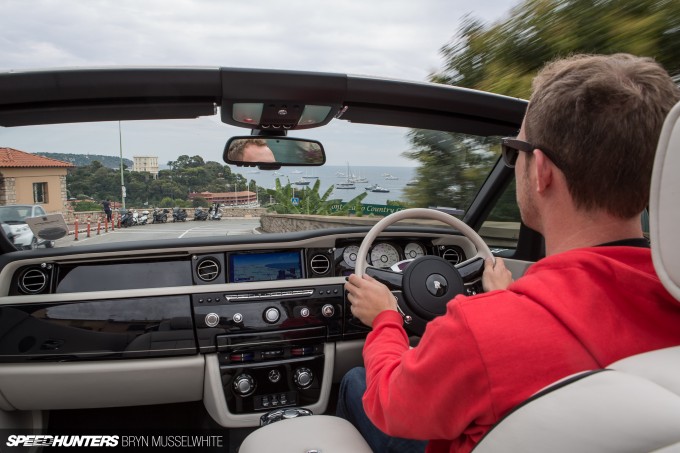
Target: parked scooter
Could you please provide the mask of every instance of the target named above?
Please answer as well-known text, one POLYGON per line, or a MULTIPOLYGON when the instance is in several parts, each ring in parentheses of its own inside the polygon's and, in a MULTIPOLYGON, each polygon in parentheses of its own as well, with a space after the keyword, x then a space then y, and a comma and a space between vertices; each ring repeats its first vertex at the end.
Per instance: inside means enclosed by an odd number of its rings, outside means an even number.
POLYGON ((143 210, 141 216, 139 216, 137 220, 139 225, 146 225, 148 222, 149 215, 149 211, 147 210, 143 210))
POLYGON ((217 203, 216 203, 212 205, 211 206, 208 212, 208 220, 220 220, 222 216, 222 214, 217 203))
POLYGON ((168 209, 163 209, 162 212, 159 208, 154 208, 152 216, 152 223, 163 223, 167 222, 168 215, 169 211, 168 209))
POLYGON ((186 221, 187 217, 187 214, 186 209, 180 208, 173 208, 173 222, 182 222, 186 221))
POLYGON ((194 215, 194 221, 204 221, 208 219, 208 212, 199 207, 198 206, 195 210, 194 215))
POLYGON ((132 210, 128 209, 127 211, 123 213, 120 219, 120 223, 122 227, 130 227, 134 225, 134 221, 133 214, 132 210))

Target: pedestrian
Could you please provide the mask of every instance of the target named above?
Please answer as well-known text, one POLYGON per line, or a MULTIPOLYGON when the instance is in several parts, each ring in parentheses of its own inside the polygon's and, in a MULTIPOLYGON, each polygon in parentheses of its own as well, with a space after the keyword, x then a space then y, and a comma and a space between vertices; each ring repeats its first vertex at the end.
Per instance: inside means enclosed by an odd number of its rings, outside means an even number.
POLYGON ((105 212, 107 217, 107 221, 110 222, 112 221, 112 216, 111 203, 109 199, 104 200, 102 203, 104 211, 105 212))

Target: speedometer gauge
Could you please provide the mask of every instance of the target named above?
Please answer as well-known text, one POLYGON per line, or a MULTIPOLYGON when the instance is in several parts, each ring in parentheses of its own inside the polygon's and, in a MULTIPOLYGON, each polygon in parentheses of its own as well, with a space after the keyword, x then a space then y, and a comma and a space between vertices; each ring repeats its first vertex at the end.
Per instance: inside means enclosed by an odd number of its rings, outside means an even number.
POLYGON ((351 267, 354 268, 356 264, 356 260, 359 252, 359 247, 355 245, 350 245, 344 249, 343 255, 343 259, 346 264, 351 267))
POLYGON ((425 250, 423 246, 418 243, 410 242, 404 248, 404 252, 406 259, 414 259, 425 255, 425 250))
POLYGON ((373 266, 383 268, 388 268, 395 264, 399 261, 399 254, 396 248, 392 245, 385 243, 380 243, 375 245, 370 253, 371 262, 373 266))

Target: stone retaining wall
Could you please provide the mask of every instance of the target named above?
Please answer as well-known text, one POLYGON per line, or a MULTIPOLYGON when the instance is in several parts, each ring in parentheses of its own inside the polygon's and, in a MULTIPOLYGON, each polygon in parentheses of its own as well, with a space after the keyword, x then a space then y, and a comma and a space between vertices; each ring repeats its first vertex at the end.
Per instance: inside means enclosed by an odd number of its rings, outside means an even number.
MULTIPOLYGON (((333 216, 321 216, 268 213, 260 217, 262 233, 278 233, 320 229, 359 226, 372 226, 384 217, 366 216, 361 217, 333 216)), ((514 248, 518 240, 519 222, 485 222, 479 233, 493 247, 507 247, 514 248)), ((441 222, 429 220, 414 220, 403 220, 399 224, 405 224, 425 226, 446 227, 441 222)))

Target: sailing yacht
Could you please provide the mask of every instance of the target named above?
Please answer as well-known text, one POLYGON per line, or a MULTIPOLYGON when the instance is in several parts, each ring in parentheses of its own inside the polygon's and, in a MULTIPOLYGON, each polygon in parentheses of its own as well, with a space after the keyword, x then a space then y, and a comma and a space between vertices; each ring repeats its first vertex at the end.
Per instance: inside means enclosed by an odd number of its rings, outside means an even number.
POLYGON ((346 182, 342 183, 337 183, 335 186, 336 189, 347 189, 351 190, 356 188, 355 184, 351 179, 351 173, 349 168, 349 164, 347 162, 347 167, 346 182))

